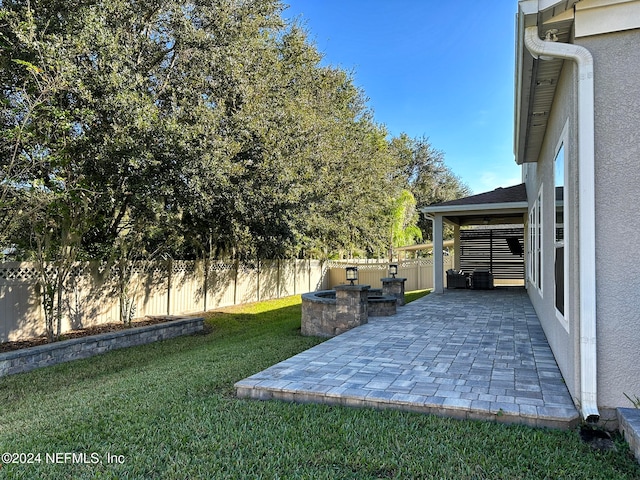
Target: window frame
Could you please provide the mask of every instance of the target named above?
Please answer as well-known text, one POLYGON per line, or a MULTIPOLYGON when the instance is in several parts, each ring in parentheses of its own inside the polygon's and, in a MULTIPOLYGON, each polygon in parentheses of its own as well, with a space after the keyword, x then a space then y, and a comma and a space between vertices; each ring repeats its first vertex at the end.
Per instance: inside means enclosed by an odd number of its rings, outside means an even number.
POLYGON ((569 298, 567 294, 569 283, 569 261, 570 229, 568 228, 570 207, 568 190, 569 180, 567 161, 569 157, 569 144, 568 139, 569 119, 565 123, 554 152, 553 171, 553 176, 554 190, 553 194, 554 208, 554 282, 554 311, 558 320, 567 332, 569 332, 569 315, 570 311, 569 298), (563 210, 562 225, 563 230, 562 239, 558 240, 557 231, 558 226, 556 209, 557 207, 556 190, 556 186, 558 183, 557 172, 557 164, 558 156, 562 152, 563 165, 562 178, 563 193, 562 206, 563 210), (557 281, 555 272, 558 247, 563 249, 563 313, 558 309, 556 302, 557 281))
POLYGON ((543 294, 542 267, 543 263, 543 237, 542 233, 543 229, 543 206, 542 202, 543 194, 543 185, 541 185, 534 203, 530 210, 529 215, 529 278, 530 282, 538 291, 542 298, 543 294))

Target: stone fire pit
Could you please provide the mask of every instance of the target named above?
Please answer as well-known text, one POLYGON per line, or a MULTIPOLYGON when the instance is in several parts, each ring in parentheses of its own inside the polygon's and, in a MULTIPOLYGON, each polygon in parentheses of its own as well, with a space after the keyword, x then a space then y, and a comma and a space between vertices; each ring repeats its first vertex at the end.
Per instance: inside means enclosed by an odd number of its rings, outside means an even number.
POLYGON ((368 285, 338 285, 335 290, 326 290, 304 294, 302 296, 302 335, 310 336, 333 337, 350 329, 368 322, 368 317, 395 315, 398 298, 393 295, 384 295, 382 289, 370 289, 368 285))

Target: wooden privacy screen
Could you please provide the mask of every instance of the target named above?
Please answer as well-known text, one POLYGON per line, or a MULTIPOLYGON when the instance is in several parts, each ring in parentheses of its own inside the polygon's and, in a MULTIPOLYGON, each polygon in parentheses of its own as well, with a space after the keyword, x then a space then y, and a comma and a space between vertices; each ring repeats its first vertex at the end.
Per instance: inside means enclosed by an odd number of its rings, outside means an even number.
POLYGON ((490 269, 495 279, 524 279, 524 227, 502 228, 477 228, 460 231, 461 243, 460 268, 466 272, 472 272, 476 269, 490 269))

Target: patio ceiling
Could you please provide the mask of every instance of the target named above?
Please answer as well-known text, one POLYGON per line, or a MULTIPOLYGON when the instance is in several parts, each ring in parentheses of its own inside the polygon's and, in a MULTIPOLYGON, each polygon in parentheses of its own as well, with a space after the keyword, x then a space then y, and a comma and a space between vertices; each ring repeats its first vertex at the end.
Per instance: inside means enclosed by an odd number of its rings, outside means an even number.
POLYGON ((492 191, 446 202, 435 204, 421 208, 422 212, 431 217, 435 215, 442 215, 445 222, 457 226, 481 225, 523 224, 528 207, 526 188, 523 183, 515 186, 504 188, 498 188, 492 191))

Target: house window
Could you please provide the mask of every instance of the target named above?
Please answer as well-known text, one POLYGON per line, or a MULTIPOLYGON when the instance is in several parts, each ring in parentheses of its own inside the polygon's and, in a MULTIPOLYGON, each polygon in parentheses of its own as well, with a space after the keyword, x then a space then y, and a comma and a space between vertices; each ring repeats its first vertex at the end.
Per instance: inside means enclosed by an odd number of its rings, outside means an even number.
POLYGON ((542 186, 530 211, 529 216, 529 277, 532 284, 535 285, 540 292, 542 291, 542 277, 541 273, 542 257, 542 186))
POLYGON ((554 164, 555 190, 554 188, 555 202, 555 241, 556 245, 563 244, 564 240, 564 180, 565 176, 564 159, 564 144, 561 144, 560 148, 557 153, 554 164))
POLYGON ((533 261, 534 255, 534 221, 535 213, 534 213, 536 206, 534 205, 529 212, 528 221, 528 238, 527 261, 527 269, 529 281, 533 284, 535 284, 533 261))
POLYGON ((554 252, 555 306, 557 315, 561 321, 564 321, 565 313, 565 227, 566 219, 565 196, 565 152, 564 139, 563 137, 557 151, 554 162, 554 191, 555 219, 554 252))
POLYGON ((536 230, 536 264, 535 262, 536 270, 536 285, 539 290, 542 291, 542 222, 543 217, 542 212, 542 186, 537 197, 537 201, 538 209, 537 207, 536 230))

